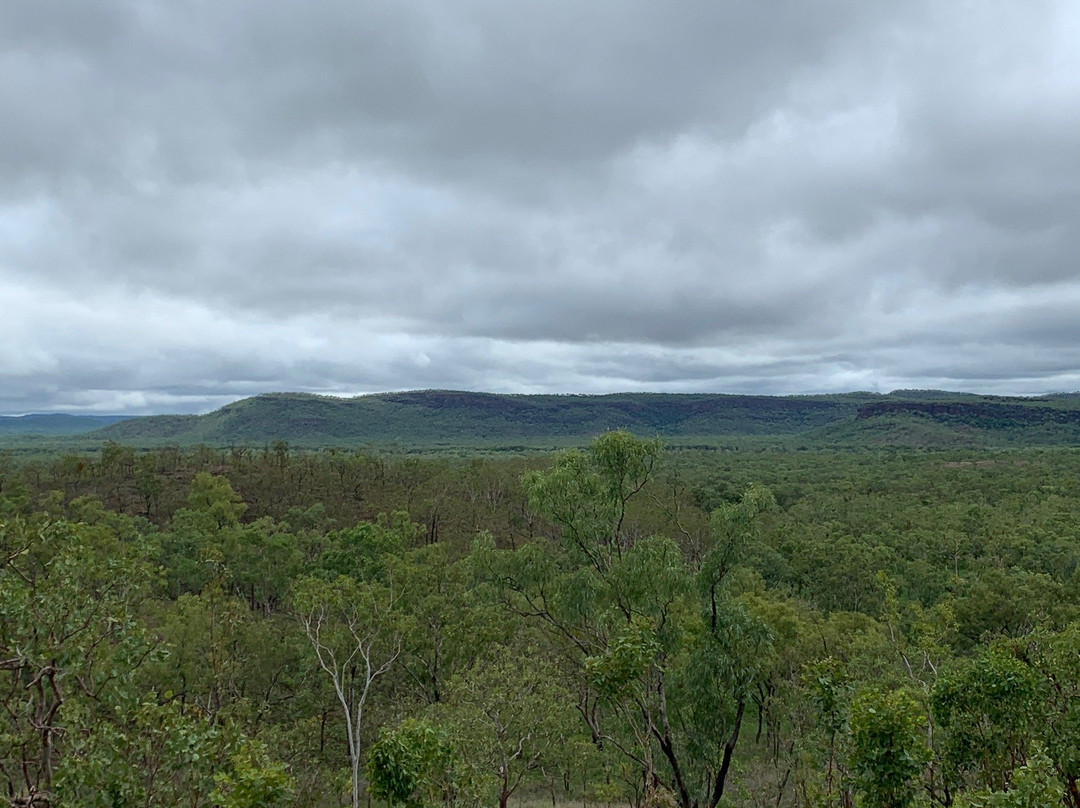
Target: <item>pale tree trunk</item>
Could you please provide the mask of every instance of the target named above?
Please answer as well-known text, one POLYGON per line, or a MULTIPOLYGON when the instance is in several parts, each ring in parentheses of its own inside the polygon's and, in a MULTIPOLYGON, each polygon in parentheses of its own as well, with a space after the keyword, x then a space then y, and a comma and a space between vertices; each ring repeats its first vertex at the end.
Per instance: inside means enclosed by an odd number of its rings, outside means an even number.
POLYGON ((386 651, 384 658, 375 660, 374 652, 377 630, 363 631, 357 622, 346 621, 346 626, 353 641, 352 648, 344 659, 339 660, 333 648, 324 641, 328 609, 323 605, 300 617, 305 631, 314 648, 320 666, 329 676, 345 720, 352 781, 352 808, 361 808, 360 778, 362 723, 365 706, 375 680, 388 671, 401 651, 400 641, 386 651))

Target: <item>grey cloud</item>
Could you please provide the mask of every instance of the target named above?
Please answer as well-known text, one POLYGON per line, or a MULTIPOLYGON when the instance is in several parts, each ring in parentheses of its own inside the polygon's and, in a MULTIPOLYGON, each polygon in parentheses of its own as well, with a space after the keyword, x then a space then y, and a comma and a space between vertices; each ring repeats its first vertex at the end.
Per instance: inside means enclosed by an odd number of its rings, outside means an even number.
POLYGON ((52 129, 62 105, 83 124, 82 158, 105 171, 121 169, 124 158, 135 160, 141 144, 164 172, 178 178, 228 173, 230 161, 353 159, 357 152, 373 151, 433 170, 452 170, 456 160, 538 162, 549 168, 607 156, 642 138, 674 133, 704 124, 717 131, 738 132, 782 93, 790 71, 823 58, 835 38, 867 17, 856 4, 829 2, 784 3, 778 13, 760 14, 752 5, 687 2, 660 7, 646 2, 548 3, 526 7, 486 0, 458 4, 326 1, 301 5, 289 2, 172 3, 164 2, 68 4, 55 0, 12 0, 0 19, 14 63, 5 98, 29 125, 16 142, 35 145, 61 158, 52 165, 67 178, 75 167, 65 159, 81 153, 72 142, 40 143, 34 135, 52 129))
POLYGON ((972 389, 1037 392, 1077 380, 1080 184, 1074 137, 1080 129, 1080 12, 1068 2, 879 5, 843 0, 780 3, 638 2, 425 2, 129 0, 7 0, 0 12, 0 302, 11 314, 0 326, 0 408, 97 407, 196 409, 263 389, 360 390, 448 387, 517 391, 647 389, 789 392, 945 384, 972 389))

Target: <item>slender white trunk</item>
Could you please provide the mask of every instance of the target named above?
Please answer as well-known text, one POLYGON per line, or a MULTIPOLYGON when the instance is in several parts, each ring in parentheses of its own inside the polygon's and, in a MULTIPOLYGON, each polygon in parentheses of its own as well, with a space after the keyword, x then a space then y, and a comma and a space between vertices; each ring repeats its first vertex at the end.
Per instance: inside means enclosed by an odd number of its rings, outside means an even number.
POLYGON ((328 618, 328 608, 320 605, 301 617, 305 632, 312 644, 320 666, 329 675, 345 721, 352 779, 352 808, 360 808, 360 765, 362 757, 361 741, 363 711, 372 686, 377 678, 388 671, 400 652, 400 641, 386 650, 385 660, 373 662, 373 651, 376 639, 376 630, 364 631, 360 625, 346 619, 345 624, 352 641, 343 660, 339 660, 334 648, 323 637, 328 618), (356 664, 359 659, 363 664, 356 664))

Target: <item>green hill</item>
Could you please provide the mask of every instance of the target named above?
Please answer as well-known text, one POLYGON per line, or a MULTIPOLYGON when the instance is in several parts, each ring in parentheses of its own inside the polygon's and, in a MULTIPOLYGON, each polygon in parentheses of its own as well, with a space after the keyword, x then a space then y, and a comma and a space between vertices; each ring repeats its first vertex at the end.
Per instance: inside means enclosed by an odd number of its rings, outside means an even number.
POLYGON ((203 416, 154 416, 128 419, 95 432, 89 437, 145 446, 158 444, 259 445, 281 439, 300 446, 387 444, 427 447, 581 442, 604 430, 624 428, 641 435, 660 435, 676 443, 732 437, 781 439, 814 445, 883 445, 924 446, 1038 444, 1080 444, 1080 398, 1067 395, 1032 398, 1010 398, 926 391, 902 391, 887 395, 866 393, 808 396, 753 396, 713 394, 505 395, 456 391, 418 391, 369 395, 349 399, 303 394, 267 394, 241 400, 203 416))

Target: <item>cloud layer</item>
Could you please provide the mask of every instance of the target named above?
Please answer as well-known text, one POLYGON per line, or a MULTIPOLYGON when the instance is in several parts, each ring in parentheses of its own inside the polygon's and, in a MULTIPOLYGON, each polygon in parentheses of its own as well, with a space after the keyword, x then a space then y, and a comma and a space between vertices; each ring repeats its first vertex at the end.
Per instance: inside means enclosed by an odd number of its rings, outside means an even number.
POLYGON ((40 410, 152 412, 205 410, 236 397, 274 389, 337 393, 439 387, 515 392, 648 390, 780 393, 926 386, 1020 394, 1080 388, 1080 7, 1068 1, 873 4, 850 0, 801 0, 781 3, 625 0, 537 3, 350 0, 5 0, 0 18, 0 413, 40 410))

